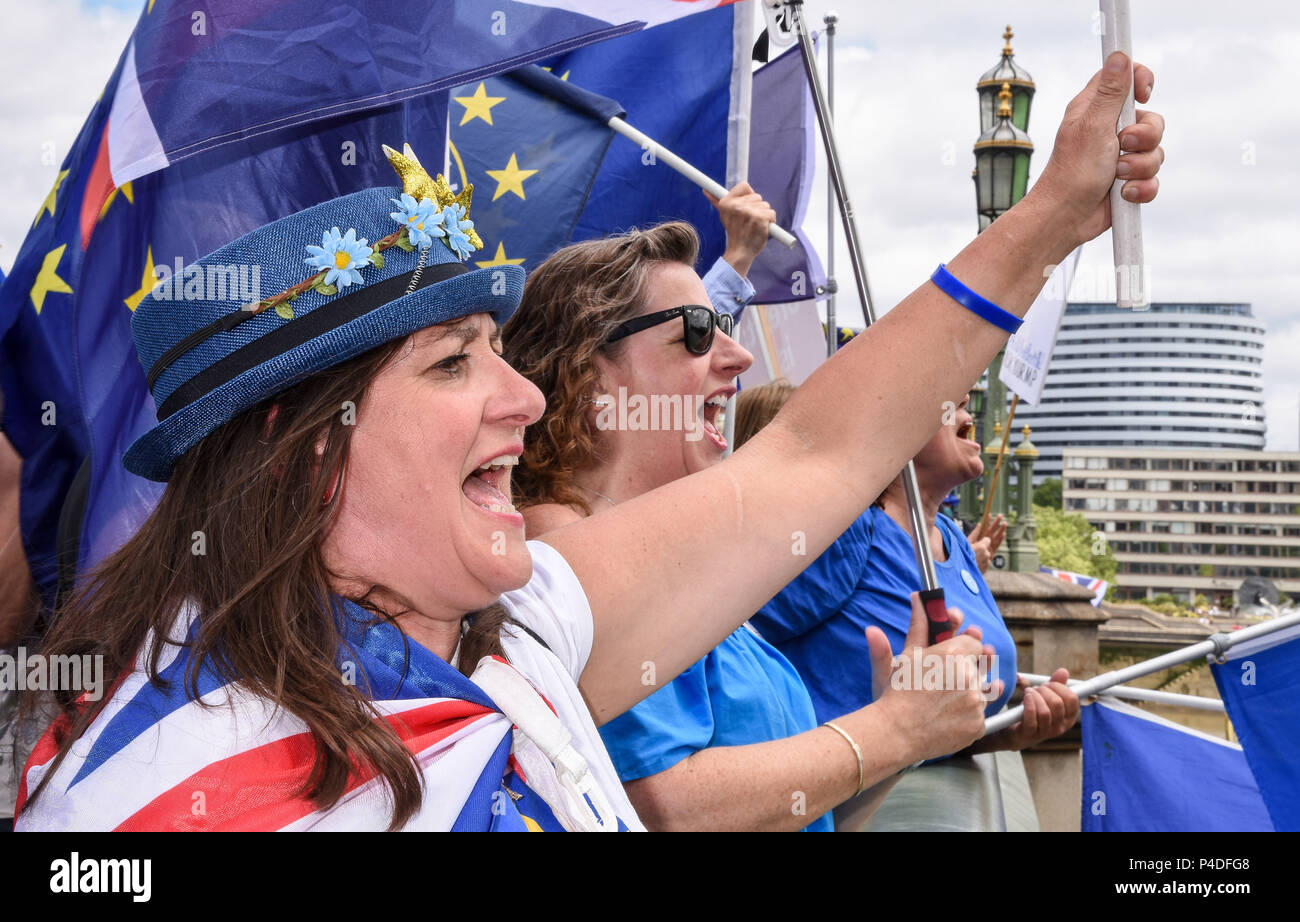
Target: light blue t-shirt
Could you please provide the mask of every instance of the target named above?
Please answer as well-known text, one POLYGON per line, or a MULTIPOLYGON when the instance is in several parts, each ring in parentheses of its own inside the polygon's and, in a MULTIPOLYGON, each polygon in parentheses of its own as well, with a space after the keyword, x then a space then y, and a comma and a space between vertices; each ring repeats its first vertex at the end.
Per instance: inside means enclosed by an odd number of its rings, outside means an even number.
MULTIPOLYGON (((819 726, 809 695, 793 666, 773 646, 742 625, 701 660, 628 711, 601 727, 599 731, 621 780, 627 782, 663 772, 699 750, 718 746, 737 746, 783 739, 819 726)), ((828 813, 808 824, 805 831, 833 831, 832 816, 828 813)), ((744 797, 744 790, 737 790, 735 796, 744 797)))
MULTIPOLYGON (((818 721, 832 720, 873 701, 870 659, 864 628, 874 625, 884 630, 895 654, 901 653, 911 619, 910 594, 920 588, 911 537, 881 509, 873 506, 751 620, 765 638, 776 646, 796 668, 812 698, 818 721)), ((948 606, 963 611, 964 626, 979 625, 984 643, 993 646, 997 657, 997 677, 1004 681, 1003 693, 985 708, 989 716, 1002 709, 1016 686, 1016 648, 990 590, 983 579, 968 541, 954 521, 941 514, 936 521, 947 551, 947 560, 935 561, 936 573, 948 606)))

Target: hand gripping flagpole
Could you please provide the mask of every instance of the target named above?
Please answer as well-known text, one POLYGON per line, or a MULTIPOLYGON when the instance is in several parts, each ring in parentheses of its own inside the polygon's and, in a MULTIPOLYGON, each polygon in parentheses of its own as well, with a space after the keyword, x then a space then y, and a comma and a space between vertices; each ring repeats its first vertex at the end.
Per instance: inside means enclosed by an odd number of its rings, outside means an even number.
MULTIPOLYGON (((1134 679, 1203 657, 1211 657, 1221 662, 1227 651, 1237 644, 1300 624, 1300 611, 1229 633, 1218 633, 1201 642, 1116 670, 1077 683, 1071 682, 1069 687, 1082 699, 1134 679)), ((984 735, 989 735, 1017 723, 1023 717, 1023 705, 1003 711, 986 720, 984 735)))
MULTIPOLYGON (((876 315, 861 251, 853 209, 848 196, 826 99, 816 65, 813 46, 804 15, 803 0, 783 0, 791 12, 826 153, 827 167, 837 197, 851 265, 867 325, 876 323, 876 315)), ((909 511, 914 551, 923 588, 921 598, 929 626, 929 641, 931 645, 952 635, 943 589, 939 587, 929 540, 930 523, 925 521, 913 462, 909 459, 902 473, 909 511)))
MULTIPOLYGON (((1121 197, 1124 180, 1116 178, 1110 191, 1111 231, 1117 290, 1117 307, 1145 311, 1149 306, 1143 246, 1140 206, 1121 197)), ((1103 63, 1116 50, 1124 52, 1132 62, 1131 20, 1129 0, 1100 0, 1103 63)), ((1118 132, 1136 123, 1136 116, 1133 81, 1130 79, 1130 88, 1117 125, 1118 132)))

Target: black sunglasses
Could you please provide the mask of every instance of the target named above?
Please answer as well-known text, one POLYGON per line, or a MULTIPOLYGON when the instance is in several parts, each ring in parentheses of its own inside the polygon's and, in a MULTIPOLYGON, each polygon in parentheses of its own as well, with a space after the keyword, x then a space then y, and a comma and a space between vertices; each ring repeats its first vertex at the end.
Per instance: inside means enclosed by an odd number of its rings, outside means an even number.
POLYGON ((668 321, 678 316, 683 317, 685 346, 691 354, 704 355, 710 350, 713 343, 715 328, 730 336, 734 327, 734 317, 729 314, 720 314, 710 307, 698 305, 683 305, 634 318, 623 323, 614 329, 606 340, 607 345, 625 337, 668 321))

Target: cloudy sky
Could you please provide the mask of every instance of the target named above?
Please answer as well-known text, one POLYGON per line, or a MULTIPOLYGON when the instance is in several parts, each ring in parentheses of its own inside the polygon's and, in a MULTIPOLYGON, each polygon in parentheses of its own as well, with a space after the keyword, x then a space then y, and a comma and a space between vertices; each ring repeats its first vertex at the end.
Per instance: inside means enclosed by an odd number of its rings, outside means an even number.
MULTIPOLYGON (((1268 329, 1264 366, 1269 449, 1300 448, 1300 105, 1300 6, 1284 0, 1243 0, 1230 6, 1195 0, 1133 0, 1135 56, 1157 73, 1153 107, 1168 119, 1161 195, 1142 215, 1155 300, 1246 301, 1268 329)), ((976 229, 971 148, 979 132, 975 81, 999 59, 1004 25, 1013 25, 1016 58, 1037 81, 1029 132, 1036 145, 1030 180, 1043 168, 1065 105, 1100 64, 1100 41, 1095 31, 1096 3, 1083 0, 922 1, 913 3, 807 0, 813 23, 833 8, 841 17, 836 42, 836 125, 878 309, 894 304, 971 239, 976 229)), ((4 1, 5 34, 0 39, 0 266, 7 271, 85 116, 109 76, 140 9, 140 2, 78 0, 4 1)), ((1110 239, 1106 235, 1085 248, 1079 270, 1082 280, 1110 272, 1110 239)), ((825 196, 815 195, 807 226, 816 244, 825 245, 825 196)), ((837 300, 841 322, 862 323, 855 296, 846 292, 837 300)), ((847 269, 847 254, 841 250, 837 266, 847 269)), ((841 271, 841 291, 854 287, 841 271)))

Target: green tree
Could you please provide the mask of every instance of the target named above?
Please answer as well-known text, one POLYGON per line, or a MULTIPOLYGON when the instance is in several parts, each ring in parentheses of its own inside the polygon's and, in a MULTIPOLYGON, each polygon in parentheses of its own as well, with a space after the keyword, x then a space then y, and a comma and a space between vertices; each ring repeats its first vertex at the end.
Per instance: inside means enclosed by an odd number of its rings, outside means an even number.
POLYGON ((1032 501, 1035 507, 1042 506, 1059 510, 1063 508, 1062 489, 1062 480, 1058 478, 1050 478, 1045 480, 1034 489, 1032 501))
POLYGON ((1035 504, 1036 544, 1043 565, 1100 578, 1112 584, 1108 594, 1114 589, 1114 579, 1118 569, 1118 563, 1113 550, 1105 539, 1082 515, 1065 513, 1060 509, 1035 504))

